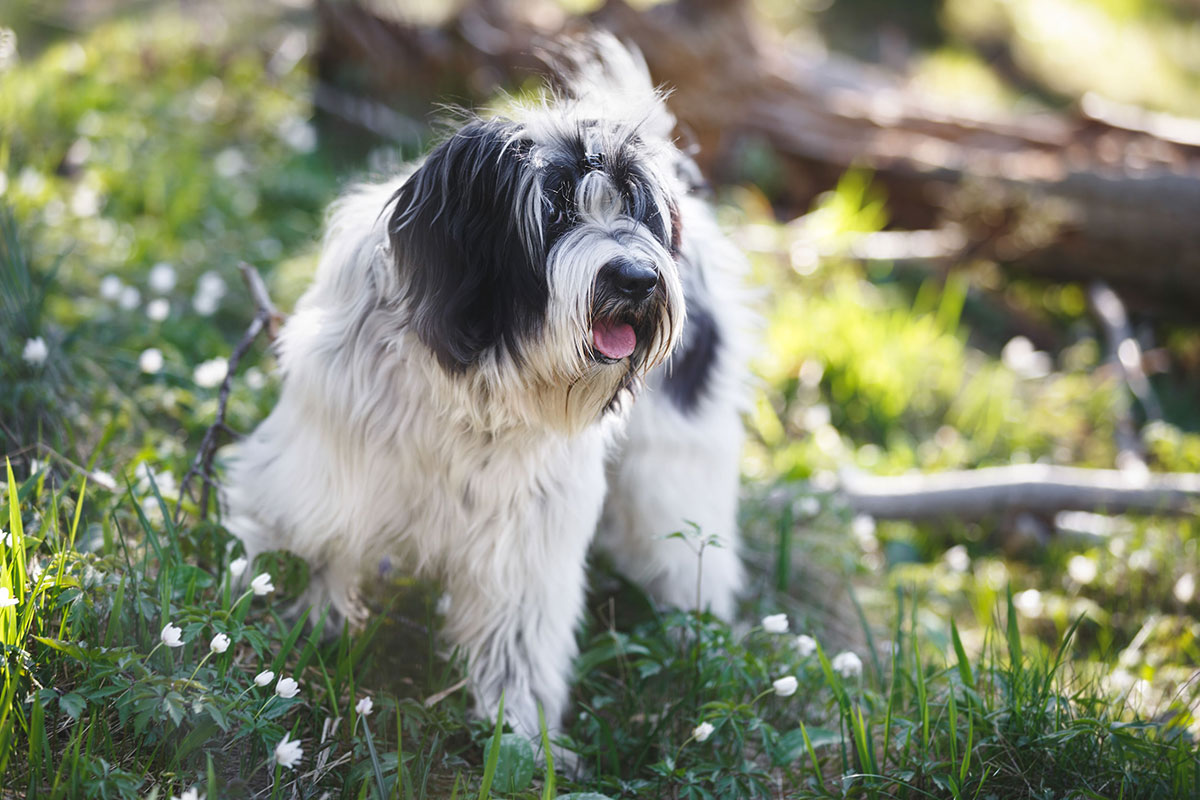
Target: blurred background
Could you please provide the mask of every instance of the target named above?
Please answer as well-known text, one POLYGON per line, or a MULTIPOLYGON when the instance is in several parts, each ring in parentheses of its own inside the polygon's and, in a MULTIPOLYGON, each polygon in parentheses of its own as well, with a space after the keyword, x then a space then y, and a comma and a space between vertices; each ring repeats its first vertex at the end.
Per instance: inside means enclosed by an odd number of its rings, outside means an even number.
MULTIPOLYGON (((443 104, 485 107, 541 87, 540 41, 592 25, 639 45, 656 80, 670 88, 681 143, 694 147, 730 235, 750 257, 764 323, 744 466, 749 558, 759 566, 753 612, 783 606, 829 636, 860 643, 859 602, 874 624, 886 620, 897 587, 920 598, 922 635, 945 648, 947 618, 957 618, 969 647, 976 646, 1009 585, 1025 630, 1052 643, 1080 612, 1078 664, 1152 709, 1196 692, 1186 684, 1200 658, 1198 521, 1160 498, 1132 514, 1094 503, 1030 513, 1011 503, 970 514, 867 513, 847 489, 853 474, 896 476, 1038 463, 1120 471, 1134 481, 1200 469, 1200 3, 1195 0, 680 0, 674 3, 568 0, 121 3, 104 0, 7 0, 0 14, 0 254, 4 259, 0 352, 0 444, 20 476, 48 457, 61 473, 151 474, 169 495, 215 414, 228 357, 254 312, 235 265, 244 259, 263 273, 276 304, 288 311, 313 271, 324 209, 349 182, 384 173, 424 151, 443 104)), ((271 408, 276 387, 267 350, 254 346, 234 378, 228 424, 246 431, 271 408)), ((103 547, 96 524, 80 545, 103 547)))

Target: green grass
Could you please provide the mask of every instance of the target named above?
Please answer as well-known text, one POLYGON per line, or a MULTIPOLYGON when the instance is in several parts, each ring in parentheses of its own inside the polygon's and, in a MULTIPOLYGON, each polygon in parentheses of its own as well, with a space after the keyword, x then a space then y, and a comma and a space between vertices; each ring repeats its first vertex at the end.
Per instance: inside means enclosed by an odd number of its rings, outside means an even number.
MULTIPOLYGON (((1111 465, 1116 382, 1104 375, 1077 289, 1012 283, 1006 297, 1066 333, 1050 375, 1030 378, 999 359, 1004 340, 978 290, 986 269, 942 282, 837 256, 857 236, 886 225, 887 203, 864 173, 850 173, 804 223, 825 257, 815 264, 797 257, 796 226, 778 225, 751 192, 730 192, 721 211, 733 235, 753 253, 754 282, 770 287, 746 459, 742 520, 753 581, 737 624, 653 608, 638 591, 595 564, 571 708, 558 741, 524 742, 495 721, 473 719, 462 664, 438 649, 436 588, 389 577, 372 595, 377 612, 366 632, 326 631, 325 619, 284 615, 306 581, 306 566, 283 554, 266 554, 245 575, 271 574, 275 592, 247 595, 229 573, 240 545, 189 505, 175 526, 175 486, 215 409, 215 390, 195 368, 227 353, 250 317, 232 266, 242 258, 257 264, 286 308, 312 267, 322 210, 353 171, 297 138, 310 116, 306 67, 271 60, 289 30, 268 16, 210 35, 168 13, 138 24, 118 21, 47 49, 0 76, 0 162, 6 181, 0 204, 0 450, 5 456, 0 525, 13 541, 0 547, 0 585, 17 604, 0 608, 0 784, 4 798, 171 798, 192 787, 208 797, 466 798, 645 797, 1180 798, 1200 795, 1195 664, 1200 662, 1198 525, 1194 519, 1126 518, 1103 538, 1057 541, 1020 559, 1004 555, 998 521, 939 527, 857 520, 827 488, 830 473, 846 466, 896 473, 1044 459, 1094 466, 1111 465), (194 308, 204 274, 220 274, 229 288, 211 314, 194 308), (140 293, 131 309, 99 294, 105 275, 140 293), (295 770, 273 763, 284 734, 304 749, 295 770), (149 276, 156 263, 173 265, 175 286, 153 289, 149 276), (770 635, 754 620, 785 612, 791 632, 770 635), (44 363, 25 362, 25 342, 40 336, 48 347, 44 363), (139 363, 148 347, 161 351, 163 368, 146 371, 139 363), (274 696, 281 677, 299 681, 296 698, 274 696), (182 647, 161 644, 168 622, 181 628, 182 647), (165 319, 146 316, 151 296, 168 301, 165 319), (798 689, 785 698, 772 685, 790 675, 798 689), (218 632, 232 640, 223 653, 209 651, 218 632), (821 647, 803 650, 795 635, 812 635, 821 647), (354 707, 369 695, 375 710, 364 717, 354 707), (861 673, 845 666, 844 651, 858 655, 861 673), (274 671, 274 683, 255 686, 260 671, 274 671)), ((1144 436, 1154 470, 1200 470, 1200 439, 1185 416, 1147 426, 1144 436)), ((275 393, 268 354, 258 350, 235 381, 229 421, 246 430, 268 411, 275 393)), ((1175 387, 1178 407, 1194 405, 1185 387, 1175 387)))

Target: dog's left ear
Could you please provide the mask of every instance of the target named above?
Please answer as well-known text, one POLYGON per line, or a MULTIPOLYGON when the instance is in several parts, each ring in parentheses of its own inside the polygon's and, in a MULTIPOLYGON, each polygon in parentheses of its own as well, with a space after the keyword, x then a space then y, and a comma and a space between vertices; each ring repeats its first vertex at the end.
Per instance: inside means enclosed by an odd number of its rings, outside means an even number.
POLYGON ((529 148, 516 124, 505 120, 475 120, 433 150, 421 166, 396 193, 389 231, 393 253, 410 303, 412 328, 447 370, 463 371, 491 349, 502 347, 518 359, 520 341, 537 332, 545 316, 549 293, 539 235, 523 229, 528 211, 525 195, 532 183, 525 164, 529 148))

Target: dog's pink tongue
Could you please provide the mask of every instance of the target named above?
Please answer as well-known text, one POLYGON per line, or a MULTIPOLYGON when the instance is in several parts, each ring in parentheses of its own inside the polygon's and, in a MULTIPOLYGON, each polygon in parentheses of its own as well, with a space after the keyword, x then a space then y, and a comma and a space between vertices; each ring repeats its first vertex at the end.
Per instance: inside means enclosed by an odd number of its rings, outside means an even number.
POLYGON ((597 350, 605 356, 612 359, 619 359, 624 358, 632 354, 636 345, 636 335, 631 325, 621 322, 614 322, 599 320, 594 323, 593 334, 594 344, 597 350))

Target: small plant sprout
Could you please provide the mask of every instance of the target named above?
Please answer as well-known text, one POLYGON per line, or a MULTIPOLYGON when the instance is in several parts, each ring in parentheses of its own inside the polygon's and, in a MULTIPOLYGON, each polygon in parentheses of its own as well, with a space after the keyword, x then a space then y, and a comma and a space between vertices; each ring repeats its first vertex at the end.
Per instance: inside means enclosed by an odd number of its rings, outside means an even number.
POLYGON ((796 640, 796 644, 799 655, 803 658, 807 658, 813 655, 817 649, 817 642, 813 637, 806 634, 800 634, 796 640))
POLYGON ((256 675, 253 680, 254 684, 260 687, 264 687, 270 684, 275 679, 275 673, 270 670, 264 670, 256 675))
POLYGON ((780 697, 788 697, 794 694, 798 688, 798 681, 796 677, 792 676, 786 676, 773 681, 773 685, 774 693, 780 697))
POLYGON ((261 573, 254 578, 251 583, 251 591, 257 596, 263 596, 275 591, 270 573, 261 573))
POLYGON ((0 587, 0 608, 16 606, 19 602, 16 598, 11 596, 10 588, 6 587, 0 587))
POLYGON ((290 699, 296 696, 299 692, 298 683, 294 678, 288 677, 284 677, 279 680, 275 689, 275 694, 280 697, 286 699, 290 699))
POLYGON ((22 353, 22 357, 25 362, 31 366, 40 366, 45 362, 48 355, 48 347, 42 337, 37 337, 26 340, 22 353))
POLYGON ((229 571, 232 576, 236 578, 241 577, 244 573, 248 565, 247 559, 243 557, 239 557, 230 562, 229 567, 229 571))
POLYGON ((856 678, 862 675, 863 664, 859 656, 853 652, 849 651, 843 651, 835 656, 831 662, 832 669, 845 679, 856 678))
POLYGON ((289 740, 287 732, 276 746, 274 753, 276 763, 285 768, 290 769, 294 769, 299 763, 303 756, 303 751, 300 740, 289 740))
POLYGON ((368 716, 373 712, 373 701, 371 697, 367 696, 359 700, 355 707, 356 713, 363 717, 368 716))
POLYGON ((787 633, 789 627, 789 623, 787 615, 783 613, 766 616, 761 621, 762 628, 768 633, 777 634, 787 633))
POLYGON ((698 742, 704 742, 710 737, 714 730, 714 726, 710 723, 706 721, 701 723, 692 730, 692 738, 698 742))

